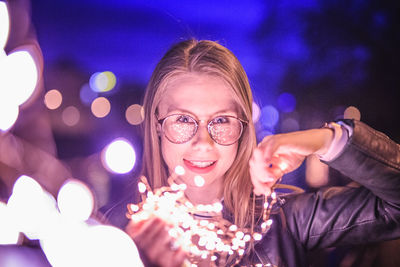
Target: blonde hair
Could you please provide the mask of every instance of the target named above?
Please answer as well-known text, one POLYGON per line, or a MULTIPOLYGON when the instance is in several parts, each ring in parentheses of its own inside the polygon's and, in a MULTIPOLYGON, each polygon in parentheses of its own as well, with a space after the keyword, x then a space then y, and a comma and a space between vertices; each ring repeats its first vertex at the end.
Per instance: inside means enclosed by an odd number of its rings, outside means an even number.
POLYGON ((157 130, 157 107, 168 82, 179 75, 190 73, 213 75, 220 77, 231 87, 241 108, 241 115, 248 123, 239 141, 237 155, 231 167, 225 175, 223 194, 225 207, 232 213, 238 226, 244 227, 251 222, 252 209, 250 208, 252 204, 251 198, 252 186, 250 178, 248 163, 253 149, 256 145, 256 140, 254 126, 252 122, 252 94, 246 73, 238 60, 231 51, 216 42, 205 40, 200 41, 194 40, 187 40, 173 46, 158 63, 152 75, 146 90, 144 101, 145 118, 144 127, 143 165, 142 174, 148 178, 151 186, 157 188, 167 184, 168 168, 162 157, 159 136, 157 130))

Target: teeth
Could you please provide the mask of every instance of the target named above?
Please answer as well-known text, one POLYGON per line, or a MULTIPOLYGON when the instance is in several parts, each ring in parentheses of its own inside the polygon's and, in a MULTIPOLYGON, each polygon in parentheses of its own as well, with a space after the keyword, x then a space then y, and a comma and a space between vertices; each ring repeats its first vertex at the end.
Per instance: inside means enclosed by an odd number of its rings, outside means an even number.
POLYGON ((201 167, 202 168, 207 167, 213 164, 215 162, 213 161, 190 161, 191 164, 197 167, 201 167))

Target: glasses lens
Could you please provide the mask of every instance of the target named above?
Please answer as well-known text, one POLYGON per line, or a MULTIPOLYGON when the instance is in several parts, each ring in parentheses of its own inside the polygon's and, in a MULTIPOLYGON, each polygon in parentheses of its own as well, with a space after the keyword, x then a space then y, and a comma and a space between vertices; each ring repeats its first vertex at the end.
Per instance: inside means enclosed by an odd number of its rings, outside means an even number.
POLYGON ((233 117, 227 116, 221 116, 213 119, 209 124, 209 131, 213 140, 219 144, 224 145, 229 145, 235 143, 240 137, 242 133, 243 127, 242 122, 238 119, 233 117))
POLYGON ((171 142, 176 143, 184 143, 188 141, 193 137, 197 130, 197 124, 194 119, 189 116, 185 115, 172 115, 164 119, 163 126, 163 131, 165 135, 171 142))

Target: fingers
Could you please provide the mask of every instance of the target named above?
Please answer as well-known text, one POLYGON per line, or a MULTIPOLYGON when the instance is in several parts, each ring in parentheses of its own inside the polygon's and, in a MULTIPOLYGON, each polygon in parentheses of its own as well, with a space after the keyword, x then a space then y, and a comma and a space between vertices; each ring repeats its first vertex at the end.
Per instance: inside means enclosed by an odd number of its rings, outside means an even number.
POLYGON ((273 187, 277 181, 282 177, 283 173, 279 167, 277 158, 271 158, 270 160, 266 161, 263 154, 262 149, 257 148, 253 151, 253 155, 249 163, 251 179, 254 187, 254 193, 257 195, 265 194, 266 195, 270 195, 273 187))
POLYGON ((141 252, 144 253, 151 263, 156 264, 159 266, 181 266, 186 258, 186 253, 178 246, 173 237, 169 235, 168 231, 170 228, 163 220, 157 217, 154 217, 138 223, 130 222, 126 228, 126 232, 131 236, 141 252))

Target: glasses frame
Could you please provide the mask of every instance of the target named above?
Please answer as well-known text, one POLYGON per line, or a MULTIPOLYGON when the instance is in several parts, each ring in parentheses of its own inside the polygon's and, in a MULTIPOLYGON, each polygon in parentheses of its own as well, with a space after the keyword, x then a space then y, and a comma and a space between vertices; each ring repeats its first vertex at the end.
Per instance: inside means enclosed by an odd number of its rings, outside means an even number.
MULTIPOLYGON (((175 144, 183 144, 189 142, 197 133, 200 123, 200 122, 204 122, 204 120, 198 120, 189 115, 176 113, 177 114, 171 114, 163 118, 157 120, 161 127, 162 132, 167 139, 171 142, 175 144), (186 116, 192 118, 195 123, 195 130, 192 135, 187 141, 183 142, 176 142, 170 139, 164 132, 164 123, 167 118, 174 116, 178 116, 179 115, 186 116)), ((209 135, 214 142, 220 145, 224 146, 228 146, 233 144, 237 142, 241 137, 246 126, 247 126, 248 122, 244 120, 234 116, 230 115, 221 115, 214 117, 207 122, 207 130, 209 135), (234 142, 227 144, 221 144, 214 139, 211 133, 211 125, 210 125, 213 120, 219 117, 226 117, 236 119, 240 122, 241 128, 240 133, 238 137, 234 142)))

